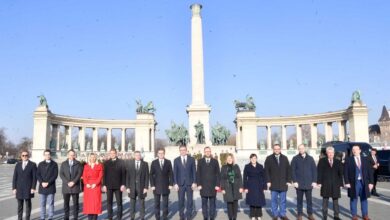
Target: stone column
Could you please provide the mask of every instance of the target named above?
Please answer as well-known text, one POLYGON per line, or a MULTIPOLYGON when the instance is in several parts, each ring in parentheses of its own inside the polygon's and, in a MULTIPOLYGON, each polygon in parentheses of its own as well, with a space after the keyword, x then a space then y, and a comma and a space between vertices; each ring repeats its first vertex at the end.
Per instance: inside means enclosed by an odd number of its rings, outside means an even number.
POLYGON ((350 141, 357 142, 369 142, 368 125, 368 109, 366 105, 361 101, 359 102, 355 102, 351 104, 347 111, 348 112, 348 116, 350 135, 350 141))
POLYGON ((97 127, 93 128, 93 135, 92 140, 93 152, 98 152, 98 132, 99 128, 95 128, 97 127))
POLYGON ((56 135, 56 147, 57 151, 60 151, 61 150, 61 146, 59 145, 61 145, 60 138, 60 125, 57 125, 57 127, 56 131, 57 131, 55 135, 56 135))
POLYGON ((270 125, 268 125, 267 128, 267 149, 272 149, 272 130, 270 125))
POLYGON ((152 152, 154 152, 155 148, 155 129, 154 127, 152 128, 151 126, 150 131, 150 143, 151 141, 150 150, 152 152))
POLYGON ((124 152, 125 152, 126 143, 125 142, 126 138, 125 140, 126 136, 126 128, 122 128, 121 133, 121 151, 124 152))
POLYGON ((79 127, 79 133, 78 137, 79 139, 80 151, 84 152, 86 150, 85 147, 86 147, 85 142, 85 127, 79 127))
POLYGON ((50 127, 51 121, 50 123, 49 115, 51 114, 49 110, 46 106, 39 106, 34 112, 34 123, 33 138, 32 155, 31 160, 32 160, 37 163, 41 161, 42 155, 43 150, 47 149, 49 147, 50 137, 50 127))
POLYGON ((112 141, 112 128, 107 128, 107 146, 106 151, 108 151, 114 146, 110 146, 112 145, 111 139, 112 141))
POLYGON ((286 125, 282 125, 282 149, 287 149, 287 144, 286 129, 286 125))
POLYGON ((237 124, 236 129, 236 145, 238 149, 242 149, 243 145, 242 146, 242 142, 241 139, 242 141, 241 135, 242 137, 242 126, 239 124, 237 124))
POLYGON ((311 134, 311 148, 317 148, 318 137, 318 133, 317 124, 312 124, 310 126, 312 127, 310 128, 311 134))
POLYGON ((297 148, 301 143, 302 145, 302 129, 301 125, 297 124, 296 127, 296 137, 297 141, 296 146, 297 148))
MULTIPOLYGON (((58 129, 59 125, 57 124, 53 124, 51 125, 52 127, 51 136, 49 144, 49 149, 50 147, 50 142, 53 141, 55 142, 55 149, 53 150, 57 151, 58 147, 58 134, 57 136, 58 132, 58 129)), ((52 150, 51 148, 50 150, 52 150)))
POLYGON ((324 124, 325 126, 325 142, 328 142, 333 140, 332 122, 328 122, 324 124))
POLYGON ((346 137, 346 126, 345 121, 339 121, 337 122, 338 126, 339 140, 340 141, 345 141, 346 137))
POLYGON ((66 135, 66 143, 68 146, 68 150, 71 149, 72 149, 72 131, 73 127, 71 126, 66 126, 65 129, 66 133, 65 131, 66 135))

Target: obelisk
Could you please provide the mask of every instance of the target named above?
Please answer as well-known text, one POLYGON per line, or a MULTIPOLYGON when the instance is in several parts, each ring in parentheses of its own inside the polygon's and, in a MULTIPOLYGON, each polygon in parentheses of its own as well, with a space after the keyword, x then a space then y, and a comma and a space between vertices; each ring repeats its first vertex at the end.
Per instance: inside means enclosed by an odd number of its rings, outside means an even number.
POLYGON ((191 54, 192 76, 192 103, 187 109, 189 120, 189 131, 190 141, 189 145, 194 147, 197 143, 196 136, 195 138, 196 131, 194 126, 199 122, 203 124, 205 136, 206 145, 211 145, 210 136, 210 129, 209 116, 211 109, 209 105, 205 104, 204 85, 204 78, 203 55, 202 23, 200 12, 203 7, 199 4, 194 4, 190 6, 192 12, 191 25, 191 54))

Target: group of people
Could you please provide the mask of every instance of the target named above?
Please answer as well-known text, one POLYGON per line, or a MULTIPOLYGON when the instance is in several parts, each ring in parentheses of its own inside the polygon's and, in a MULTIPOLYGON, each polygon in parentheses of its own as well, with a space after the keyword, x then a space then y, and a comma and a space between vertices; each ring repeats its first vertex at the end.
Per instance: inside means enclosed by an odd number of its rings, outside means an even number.
POLYGON ((15 166, 12 188, 18 202, 18 218, 22 220, 24 203, 26 206, 26 219, 30 219, 31 207, 31 200, 34 196, 37 182, 39 183, 38 191, 41 209, 40 218, 46 219, 46 208, 48 204, 48 219, 53 219, 54 213, 54 196, 56 192, 56 180, 59 175, 62 180, 62 191, 64 202, 64 219, 70 219, 70 199, 73 199, 73 218, 78 220, 79 210, 79 194, 83 191, 83 214, 88 215, 88 219, 97 219, 98 215, 102 213, 102 192, 107 194, 107 211, 108 219, 113 219, 113 197, 115 196, 117 207, 116 219, 122 219, 123 208, 122 193, 127 193, 130 199, 130 218, 134 220, 136 212, 136 202, 140 203, 139 215, 142 220, 145 216, 145 199, 149 190, 153 191, 154 199, 154 214, 156 219, 168 219, 169 207, 169 196, 172 189, 178 191, 178 202, 180 219, 193 219, 193 191, 197 189, 200 193, 202 205, 202 212, 204 219, 211 220, 216 218, 216 200, 217 192, 221 192, 227 207, 227 212, 229 220, 237 219, 238 203, 245 191, 246 203, 250 208, 250 219, 262 219, 262 207, 266 206, 265 191, 271 190, 271 211, 273 219, 287 219, 286 208, 286 195, 290 185, 295 188, 297 197, 297 219, 303 219, 303 196, 306 198, 308 219, 314 219, 312 204, 312 190, 317 187, 321 189, 323 219, 327 219, 329 198, 333 200, 334 219, 339 219, 339 209, 338 200, 341 196, 341 187, 347 187, 350 200, 350 208, 353 220, 357 219, 357 202, 360 197, 363 220, 369 220, 367 199, 374 186, 374 171, 377 166, 376 162, 366 157, 361 156, 361 150, 359 146, 353 146, 352 155, 346 159, 344 165, 340 160, 334 159, 335 149, 331 147, 326 148, 326 157, 320 159, 317 166, 313 157, 307 154, 303 144, 298 147, 299 154, 294 156, 290 164, 288 157, 282 154, 280 145, 274 144, 273 153, 266 158, 264 166, 258 162, 256 154, 251 154, 249 163, 245 165, 243 173, 235 162, 233 154, 228 154, 224 165, 220 167, 219 163, 212 155, 210 147, 204 147, 204 157, 197 161, 189 155, 186 146, 180 146, 179 150, 180 154, 173 162, 165 158, 165 149, 161 148, 157 150, 157 158, 151 164, 150 169, 147 162, 143 161, 139 151, 134 151, 134 160, 126 161, 118 158, 116 149, 110 149, 110 159, 101 164, 97 162, 97 157, 94 153, 90 154, 85 165, 76 160, 76 154, 72 149, 68 151, 68 158, 61 165, 59 170, 57 163, 51 159, 51 150, 44 150, 44 159, 37 167, 35 163, 29 160, 29 151, 21 151, 22 161, 15 166))

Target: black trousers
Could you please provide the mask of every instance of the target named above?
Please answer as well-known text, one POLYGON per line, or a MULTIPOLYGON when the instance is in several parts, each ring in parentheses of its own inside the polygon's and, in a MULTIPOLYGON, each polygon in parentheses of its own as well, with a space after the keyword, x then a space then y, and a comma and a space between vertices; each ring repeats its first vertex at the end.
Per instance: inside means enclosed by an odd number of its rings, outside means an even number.
POLYGON ((154 194, 154 200, 155 216, 156 220, 160 220, 161 218, 160 212, 161 208, 160 209, 161 199, 162 197, 162 207, 163 213, 162 217, 163 220, 167 220, 168 218, 168 204, 169 194, 164 195, 158 194, 154 194))
POLYGON ((65 220, 69 220, 69 215, 70 207, 69 202, 70 204, 70 197, 72 197, 73 203, 73 215, 74 219, 78 219, 79 207, 79 194, 77 193, 75 194, 63 194, 64 202, 64 218, 65 220))
POLYGON ((373 186, 374 184, 372 191, 372 193, 378 193, 376 192, 376 188, 378 177, 378 169, 375 169, 374 172, 374 176, 373 174, 374 178, 374 183, 373 186))
MULTIPOLYGON (((322 210, 323 216, 323 220, 325 220, 327 219, 328 211, 328 206, 329 198, 325 197, 323 199, 322 210)), ((338 198, 332 198, 333 202, 333 208, 334 214, 334 218, 339 218, 339 211, 340 213, 339 209, 338 198)))
POLYGON ((205 219, 209 219, 209 218, 213 219, 215 218, 216 210, 216 197, 202 197, 202 210, 203 216, 205 219))
POLYGON ((31 210, 31 199, 24 199, 26 200, 21 199, 17 199, 18 205, 18 220, 22 220, 23 215, 23 211, 24 203, 26 204, 26 220, 30 220, 31 210))
POLYGON ((107 211, 108 215, 107 218, 109 219, 113 219, 113 197, 115 194, 115 198, 117 205, 117 219, 120 220, 122 219, 123 211, 122 192, 119 190, 121 189, 107 189, 107 211))
POLYGON ((228 218, 231 219, 235 219, 237 218, 238 206, 238 200, 234 200, 233 202, 227 202, 227 206, 228 218))
POLYGON ((305 194, 307 206, 307 211, 308 215, 312 215, 313 214, 312 203, 312 189, 305 190, 301 189, 296 189, 297 195, 297 207, 298 215, 301 216, 303 215, 303 197, 305 194))
POLYGON ((141 198, 140 196, 143 196, 143 192, 138 192, 140 191, 136 190, 136 196, 133 198, 130 197, 130 217, 131 219, 135 219, 136 202, 137 198, 140 203, 140 218, 143 219, 144 219, 145 215, 145 198, 141 198))
POLYGON ((262 217, 263 213, 262 215, 262 207, 250 206, 250 215, 251 219, 253 217, 257 218, 258 217, 262 217))

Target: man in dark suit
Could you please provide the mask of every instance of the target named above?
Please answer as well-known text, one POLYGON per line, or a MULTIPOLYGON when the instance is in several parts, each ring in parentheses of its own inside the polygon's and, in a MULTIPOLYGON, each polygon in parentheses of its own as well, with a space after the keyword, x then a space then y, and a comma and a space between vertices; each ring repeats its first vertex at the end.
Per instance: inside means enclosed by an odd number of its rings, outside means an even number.
POLYGON ((344 168, 344 177, 345 187, 348 188, 348 197, 350 197, 350 201, 351 213, 354 220, 358 220, 357 213, 357 204, 360 196, 362 215, 364 220, 369 220, 368 213, 368 203, 367 198, 370 198, 370 193, 373 187, 374 180, 373 179, 373 171, 370 163, 367 157, 361 156, 361 151, 360 146, 352 146, 352 151, 353 155, 346 160, 344 168))
POLYGON ((160 148, 157 152, 158 158, 152 162, 151 166, 150 175, 150 184, 154 194, 154 198, 155 216, 156 220, 160 220, 160 202, 162 197, 163 220, 168 220, 168 200, 171 189, 173 185, 173 170, 172 165, 170 160, 165 159, 165 148, 160 148))
POLYGON ((371 149, 371 153, 369 157, 370 162, 371 166, 373 169, 373 173, 374 181, 373 188, 371 192, 372 195, 375 196, 379 197, 379 195, 376 190, 376 188, 378 177, 378 170, 380 165, 378 160, 377 153, 377 149, 373 148, 371 149))
POLYGON ((180 220, 188 219, 186 220, 192 219, 193 203, 193 191, 196 187, 196 172, 195 159, 187 154, 188 152, 186 146, 180 146, 179 150, 181 155, 174 160, 174 180, 175 188, 178 192, 179 206, 180 220), (184 205, 186 202, 186 214, 184 214, 184 205))
POLYGON ((37 168, 35 163, 29 160, 29 152, 26 150, 22 150, 21 155, 22 161, 17 163, 14 170, 13 180, 12 184, 13 194, 15 193, 18 204, 18 220, 22 220, 23 212, 23 208, 24 202, 26 205, 26 220, 30 220, 31 210, 31 200, 34 196, 35 191, 36 187, 36 172, 37 168))
POLYGON ((53 219, 54 213, 54 198, 56 191, 56 185, 55 183, 58 176, 58 166, 56 162, 51 159, 51 152, 48 148, 44 152, 44 160, 39 163, 37 171, 37 179, 39 182, 39 190, 38 192, 40 196, 41 219, 45 219, 46 211, 46 204, 49 203, 48 216, 49 220, 53 219))
POLYGON ((285 155, 281 154, 281 148, 279 144, 274 144, 273 149, 273 154, 268 156, 265 161, 265 166, 267 182, 267 186, 271 192, 271 206, 273 218, 274 220, 280 218, 284 220, 288 220, 286 210, 286 202, 288 186, 292 185, 291 184, 291 169, 288 158, 285 155))
POLYGON ((339 210, 339 205, 338 200, 341 196, 341 187, 343 187, 343 166, 342 162, 334 157, 335 153, 335 149, 331 146, 326 148, 326 157, 321 158, 318 163, 317 170, 317 183, 321 190, 320 194, 323 199, 322 206, 323 220, 326 220, 328 216, 328 208, 329 198, 332 198, 333 204, 334 220, 340 220, 339 215, 340 211, 339 210))
POLYGON ((129 195, 130 199, 130 214, 131 220, 135 220, 135 211, 137 196, 140 203, 140 216, 141 220, 145 219, 145 197, 146 199, 149 183, 149 170, 148 163, 141 160, 141 155, 140 151, 134 151, 134 160, 129 161, 128 165, 126 167, 126 183, 127 191, 129 195))
POLYGON ((317 177, 317 168, 315 163, 314 158, 306 153, 306 149, 304 144, 300 144, 298 147, 299 154, 293 157, 291 164, 292 170, 292 176, 293 184, 296 189, 297 197, 297 202, 298 220, 303 220, 303 196, 305 195, 306 199, 308 218, 310 220, 314 220, 312 204, 312 188, 316 187, 317 177))
POLYGON ((73 203, 73 213, 74 219, 78 219, 79 207, 79 193, 81 192, 80 179, 83 172, 83 168, 80 162, 76 160, 76 152, 71 148, 68 152, 68 159, 61 164, 60 171, 60 176, 63 182, 62 186, 62 190, 64 201, 64 219, 69 220, 69 209, 70 197, 72 197, 73 203))
POLYGON ((202 200, 202 210, 203 216, 205 220, 214 220, 216 216, 216 192, 220 187, 220 167, 218 161, 211 156, 211 148, 207 146, 204 149, 204 158, 198 160, 197 169, 197 179, 196 177, 198 187, 202 200))
POLYGON ((113 196, 115 195, 117 206, 117 220, 121 220, 123 211, 122 194, 126 189, 125 185, 126 183, 126 172, 124 162, 123 160, 117 158, 117 151, 114 147, 110 151, 110 159, 104 163, 103 185, 103 189, 102 191, 107 193, 107 210, 108 216, 106 217, 110 220, 114 219, 113 218, 113 196))

